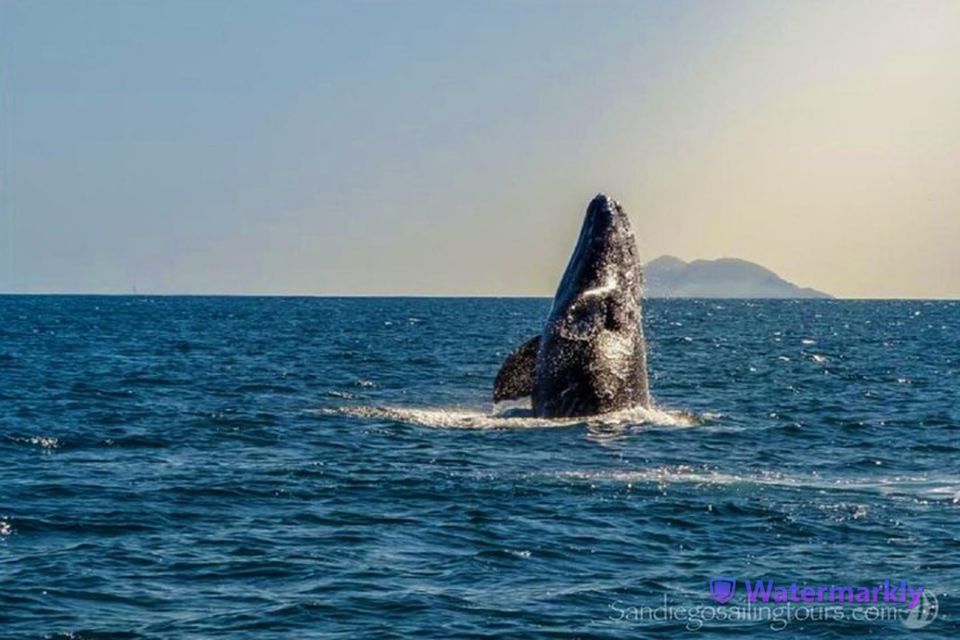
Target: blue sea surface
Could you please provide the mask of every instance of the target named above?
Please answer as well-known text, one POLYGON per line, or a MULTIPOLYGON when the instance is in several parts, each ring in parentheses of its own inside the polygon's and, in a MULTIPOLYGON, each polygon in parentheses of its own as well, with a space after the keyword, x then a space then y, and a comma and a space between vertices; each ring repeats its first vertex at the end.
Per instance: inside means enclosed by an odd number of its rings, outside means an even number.
POLYGON ((960 636, 960 302, 653 300, 645 308, 652 390, 659 407, 586 420, 538 420, 519 409, 493 414, 491 382, 507 352, 538 331, 551 303, 541 299, 481 299, 2 296, 0 314, 0 638, 739 638, 802 637, 955 638, 960 636), (812 585, 865 585, 906 580, 937 600, 912 618, 863 619, 864 606, 843 605, 843 619, 823 619, 811 608, 766 605, 767 619, 736 619, 730 612, 748 610, 743 579, 812 585), (711 599, 708 584, 714 576, 737 579, 737 595, 725 606, 711 599), (649 619, 643 608, 663 607, 658 619, 649 619))

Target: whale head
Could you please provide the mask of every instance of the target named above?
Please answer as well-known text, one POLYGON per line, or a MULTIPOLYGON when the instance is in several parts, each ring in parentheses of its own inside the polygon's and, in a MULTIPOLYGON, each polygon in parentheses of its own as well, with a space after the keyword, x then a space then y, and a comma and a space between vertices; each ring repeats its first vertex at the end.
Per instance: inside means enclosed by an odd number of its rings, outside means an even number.
POLYGON ((650 406, 641 310, 642 271, 629 218, 618 202, 600 193, 589 204, 576 245, 557 290, 549 316, 541 332, 517 348, 507 357, 494 382, 494 402, 530 396, 534 414, 543 417, 585 416, 606 413, 635 406, 650 406))
POLYGON ((631 317, 633 309, 639 310, 642 282, 642 275, 630 220, 618 202, 603 194, 598 194, 591 202, 587 209, 576 246, 556 292, 550 318, 557 330, 570 339, 588 339, 604 328, 617 328, 638 318, 631 317))
POLYGON ((532 398, 535 412, 547 416, 592 415, 650 403, 641 313, 642 272, 630 220, 619 203, 600 193, 589 204, 575 248, 557 290, 539 347, 532 398))

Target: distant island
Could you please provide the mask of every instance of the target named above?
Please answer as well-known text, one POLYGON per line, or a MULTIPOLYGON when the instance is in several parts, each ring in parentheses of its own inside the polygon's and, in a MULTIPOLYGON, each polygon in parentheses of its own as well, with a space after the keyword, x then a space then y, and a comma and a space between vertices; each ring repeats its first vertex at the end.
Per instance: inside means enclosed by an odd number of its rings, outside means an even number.
POLYGON ((784 298, 829 299, 832 295, 810 288, 803 288, 785 280, 772 271, 758 264, 735 258, 722 258, 714 260, 696 260, 688 262, 673 256, 661 256, 645 265, 645 296, 652 298, 784 298))

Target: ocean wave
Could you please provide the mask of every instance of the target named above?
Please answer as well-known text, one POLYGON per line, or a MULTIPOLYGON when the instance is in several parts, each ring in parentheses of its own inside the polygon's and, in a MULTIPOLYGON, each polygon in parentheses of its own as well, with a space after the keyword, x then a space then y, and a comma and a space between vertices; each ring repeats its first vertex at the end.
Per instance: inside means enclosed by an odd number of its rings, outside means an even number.
POLYGON ((593 471, 589 470, 558 471, 554 477, 593 482, 612 482, 630 485, 648 483, 659 484, 688 483, 725 486, 740 485, 745 487, 772 486, 783 488, 812 489, 820 491, 837 491, 875 493, 886 496, 905 497, 960 504, 960 477, 879 477, 825 478, 817 474, 793 475, 777 472, 760 472, 733 474, 705 467, 676 465, 642 469, 593 471))

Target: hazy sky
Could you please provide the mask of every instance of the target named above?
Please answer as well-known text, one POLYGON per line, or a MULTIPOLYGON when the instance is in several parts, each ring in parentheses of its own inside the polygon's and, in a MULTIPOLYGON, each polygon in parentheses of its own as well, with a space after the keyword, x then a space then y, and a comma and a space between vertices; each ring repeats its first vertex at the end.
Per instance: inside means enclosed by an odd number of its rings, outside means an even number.
POLYGON ((342 294, 552 294, 591 196, 602 190, 619 199, 631 215, 645 260, 667 252, 685 258, 735 256, 759 262, 799 284, 857 297, 960 297, 960 2, 923 0, 896 2, 506 2, 445 0, 434 2, 56 2, 0 0, 0 291, 293 293, 342 294))

